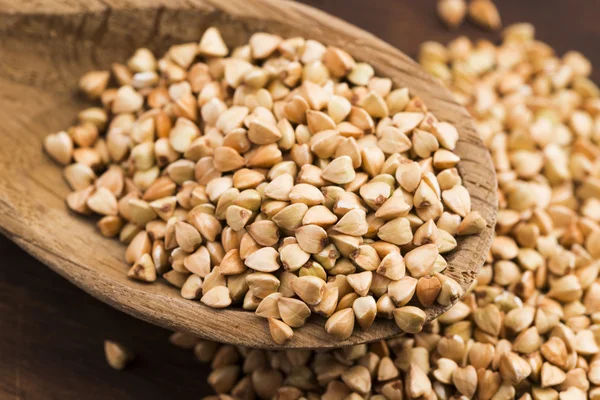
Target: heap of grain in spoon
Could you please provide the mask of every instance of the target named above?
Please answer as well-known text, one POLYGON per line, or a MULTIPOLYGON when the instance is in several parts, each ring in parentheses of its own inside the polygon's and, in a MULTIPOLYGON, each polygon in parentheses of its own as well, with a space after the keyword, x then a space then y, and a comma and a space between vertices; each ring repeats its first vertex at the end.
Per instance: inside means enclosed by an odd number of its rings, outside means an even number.
POLYGON ((344 50, 298 37, 286 39, 267 33, 255 33, 246 44, 230 51, 216 28, 209 28, 198 42, 172 46, 159 61, 149 49, 140 49, 124 64, 113 64, 111 71, 91 71, 80 79, 80 89, 92 99, 99 99, 102 106, 83 110, 76 125, 46 138, 44 147, 53 159, 66 166, 64 175, 73 192, 67 196, 67 205, 78 214, 99 214, 98 228, 104 236, 117 238, 128 245, 125 256, 131 278, 152 283, 160 277, 180 289, 183 297, 218 309, 238 305, 267 319, 274 341, 283 345, 313 312, 326 317, 325 330, 340 341, 351 336, 356 322, 366 331, 377 317, 393 319, 404 332, 420 332, 427 317, 423 309, 437 303, 448 306, 463 294, 459 284, 442 273, 447 265, 443 255, 458 246, 454 236, 476 234, 486 226, 482 217, 471 209, 470 198, 455 167, 460 159, 453 151, 459 136, 455 127, 431 114, 421 99, 410 95, 408 88, 394 88, 390 79, 377 77, 369 63, 357 62, 344 50))

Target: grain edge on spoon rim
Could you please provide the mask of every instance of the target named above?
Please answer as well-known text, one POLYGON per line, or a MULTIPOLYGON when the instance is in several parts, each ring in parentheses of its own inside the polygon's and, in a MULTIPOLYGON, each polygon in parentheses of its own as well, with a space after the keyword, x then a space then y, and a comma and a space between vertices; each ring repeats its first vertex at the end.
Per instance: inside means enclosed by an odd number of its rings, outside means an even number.
MULTIPOLYGON (((316 39, 345 48, 357 59, 370 62, 380 76, 390 77, 396 84, 408 86, 413 94, 419 95, 436 116, 455 125, 461 135, 456 151, 462 157, 458 167, 465 185, 471 194, 474 210, 478 210, 487 222, 487 228, 480 235, 459 238, 459 248, 449 256, 447 274, 455 279, 465 288, 473 281, 488 252, 496 219, 496 179, 489 154, 481 142, 466 111, 454 102, 449 91, 401 52, 370 34, 332 16, 304 5, 286 1, 264 0, 229 1, 225 4, 212 0, 195 0, 180 6, 201 19, 204 25, 236 25, 246 30, 238 35, 248 36, 248 32, 272 28, 274 32, 287 36, 294 34, 316 39)), ((266 321, 250 312, 230 309, 217 311, 180 297, 177 290, 164 284, 146 285, 128 280, 124 263, 121 275, 110 276, 80 260, 70 260, 43 231, 26 219, 18 220, 27 207, 45 207, 40 203, 21 204, 17 191, 0 194, 0 230, 8 237, 55 271, 97 298, 136 317, 171 329, 188 331, 209 339, 253 347, 274 348, 327 348, 369 342, 397 335, 399 330, 392 321, 378 319, 369 332, 362 332, 358 327, 349 339, 337 343, 323 329, 324 319, 312 317, 304 327, 295 331, 294 338, 284 346, 275 345, 270 338, 266 321)), ((170 2, 166 9, 161 5, 167 1, 156 1, 149 5, 141 0, 129 0, 126 8, 114 8, 110 10, 103 4, 61 0, 47 3, 40 9, 24 3, 17 12, 0 5, 0 32, 10 28, 11 21, 28 20, 50 24, 48 16, 67 19, 90 15, 105 15, 104 29, 110 34, 112 29, 123 29, 110 24, 111 19, 130 19, 141 22, 154 14, 159 25, 156 32, 161 32, 162 24, 169 23, 159 19, 166 11, 176 13, 177 2, 170 2)), ((13 163, 12 180, 29 179, 14 153, 4 150, 13 163)), ((67 212, 62 202, 61 217, 77 221, 77 226, 92 223, 67 212)), ((40 140, 31 144, 29 151, 35 160, 43 158, 40 140)), ((426 310, 429 321, 449 308, 437 305, 426 310)), ((31 33, 14 29, 7 40, 31 38, 31 33)), ((0 142, 4 148, 10 146, 9 133, 0 128, 0 142)), ((36 182, 27 185, 49 196, 48 189, 36 182)), ((75 87, 78 76, 71 76, 71 91, 75 87)), ((198 36, 177 38, 177 40, 198 40, 198 36)), ((93 40, 94 36, 83 33, 84 39, 93 40)), ((91 241, 103 240, 99 235, 91 241)), ((52 173, 61 174, 58 167, 52 173)), ((107 33, 102 31, 100 42, 107 33)), ((226 28, 223 36, 228 40, 226 28)), ((19 52, 11 50, 17 58, 19 52)), ((35 132, 38 136, 48 132, 35 132)), ((10 190, 10 181, 5 186, 10 190)))

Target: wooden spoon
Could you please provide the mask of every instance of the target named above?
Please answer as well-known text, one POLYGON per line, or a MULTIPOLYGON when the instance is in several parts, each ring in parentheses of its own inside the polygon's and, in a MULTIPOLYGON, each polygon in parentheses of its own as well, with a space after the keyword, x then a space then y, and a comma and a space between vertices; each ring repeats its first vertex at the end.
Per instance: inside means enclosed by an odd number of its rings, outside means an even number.
MULTIPOLYGON (((180 297, 178 290, 164 283, 147 285, 127 279, 123 244, 100 236, 91 220, 68 212, 64 199, 69 190, 61 175, 61 170, 42 152, 42 139, 49 133, 59 131, 72 124, 78 112, 88 104, 76 93, 77 80, 85 72, 94 69, 108 69, 112 62, 123 62, 138 47, 148 47, 160 55, 172 44, 198 40, 205 29, 211 26, 219 28, 230 47, 247 42, 253 32, 264 30, 288 37, 299 35, 343 48, 357 59, 371 63, 379 75, 391 78, 397 86, 409 87, 413 95, 418 95, 439 119, 450 122, 458 128, 460 136, 456 151, 462 160, 458 165, 464 185, 471 194, 472 206, 487 222, 487 228, 479 235, 458 238, 459 246, 447 259, 449 265, 444 273, 458 281, 466 289, 473 281, 488 252, 496 216, 496 178, 489 154, 476 133, 467 111, 455 102, 450 92, 403 53, 366 32, 325 13, 301 4, 279 0, 101 0, 54 0, 43 3, 6 0, 0 4, 0 100, 0 226, 3 233, 52 269, 97 298, 134 316, 170 329, 190 332, 207 339, 253 347, 272 348, 325 348, 363 343, 391 337, 401 333, 392 320, 378 320, 366 333, 357 328, 349 339, 339 342, 328 336, 323 327, 324 319, 313 315, 305 326, 295 331, 294 338, 284 346, 275 346, 269 334, 266 321, 249 312, 238 309, 214 310, 180 297)), ((437 305, 426 310, 429 321, 434 319, 448 308, 437 305)))

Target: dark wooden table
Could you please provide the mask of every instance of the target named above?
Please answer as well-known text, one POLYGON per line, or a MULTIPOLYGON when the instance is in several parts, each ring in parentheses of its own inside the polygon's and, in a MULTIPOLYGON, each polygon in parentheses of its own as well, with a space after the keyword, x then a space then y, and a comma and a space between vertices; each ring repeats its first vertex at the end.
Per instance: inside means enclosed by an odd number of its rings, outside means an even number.
MULTIPOLYGON (((5 238, 0 237, 0 377, 0 400, 9 399, 45 400, 52 399, 161 399, 175 397, 198 398, 211 392, 205 381, 207 368, 194 360, 191 352, 173 347, 167 341, 169 332, 123 314, 94 299, 52 272, 5 238), (112 371, 104 361, 103 340, 108 338, 124 342, 138 353, 137 361, 124 372, 112 371)), ((303 0, 308 4, 315 6, 368 30, 412 56, 416 55, 420 43, 426 40, 448 41, 460 33, 475 38, 497 39, 498 35, 486 33, 466 23, 458 32, 449 32, 442 27, 436 17, 434 0, 303 0)), ((595 65, 600 65, 600 52, 595 51, 600 39, 600 4, 594 0, 497 0, 504 23, 527 21, 535 24, 539 38, 550 44, 560 53, 573 49, 579 50, 589 57, 595 65)), ((595 81, 600 81, 600 70, 594 70, 595 81)))

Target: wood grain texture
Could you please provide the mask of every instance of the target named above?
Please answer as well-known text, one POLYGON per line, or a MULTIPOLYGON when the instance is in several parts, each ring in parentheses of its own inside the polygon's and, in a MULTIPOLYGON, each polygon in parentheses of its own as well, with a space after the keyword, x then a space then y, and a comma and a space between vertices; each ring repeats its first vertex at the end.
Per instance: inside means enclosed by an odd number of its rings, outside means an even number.
MULTIPOLYGON (((100 237, 91 221, 69 214, 63 202, 67 189, 59 171, 41 151, 41 140, 47 133, 60 130, 69 125, 84 104, 75 92, 77 78, 87 70, 108 67, 112 62, 125 60, 137 47, 146 46, 160 54, 171 44, 197 40, 208 26, 218 26, 228 44, 244 44, 253 32, 264 30, 286 36, 300 35, 344 48, 358 59, 369 61, 381 76, 390 77, 397 85, 409 87, 413 94, 420 96, 436 116, 455 125, 461 134, 456 152, 463 158, 458 166, 464 184, 471 194, 473 206, 487 221, 488 227, 481 235, 459 238, 459 248, 448 256, 449 268, 445 271, 465 288, 471 283, 483 261, 489 247, 496 214, 496 181, 489 155, 476 134, 467 112, 452 100, 451 95, 403 53, 369 34, 320 11, 295 3, 277 0, 251 0, 123 1, 55 1, 40 4, 33 2, 5 2, 4 11, 0 12, 0 54, 6 54, 0 67, 0 88, 6 104, 0 111, 0 119, 5 122, 0 127, 0 170, 6 178, 0 182, 0 224, 2 232, 34 256, 89 293, 125 312, 164 327, 192 332, 202 337, 254 347, 274 348, 265 321, 250 313, 239 310, 214 310, 181 298, 176 290, 164 284, 146 285, 126 279, 122 244, 100 237)), ((344 342, 332 341, 323 329, 324 318, 311 318, 308 324, 297 331, 286 347, 318 348, 357 344, 396 335, 400 332, 392 321, 378 321, 367 333, 358 330, 344 342)), ((427 308, 428 320, 445 311, 442 306, 427 308)))

